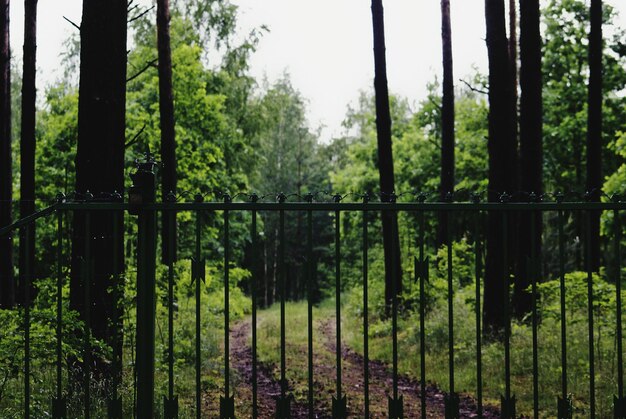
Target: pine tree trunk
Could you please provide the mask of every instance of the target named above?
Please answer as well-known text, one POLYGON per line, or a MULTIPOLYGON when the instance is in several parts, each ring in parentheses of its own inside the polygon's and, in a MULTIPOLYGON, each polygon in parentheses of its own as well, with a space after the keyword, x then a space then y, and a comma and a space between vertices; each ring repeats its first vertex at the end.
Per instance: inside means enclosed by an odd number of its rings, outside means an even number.
MULTIPOLYGON (((157 7, 158 58, 160 115, 161 145, 161 157, 163 166, 161 170, 162 190, 162 196, 164 200, 170 192, 176 193, 177 189, 175 125, 173 96, 172 69, 170 34, 170 15, 169 0, 157 0, 157 7)), ((174 256, 172 262, 176 260, 176 253, 177 245, 176 235, 177 227, 174 219, 174 225, 170 226, 171 219, 167 213, 163 211, 162 224, 162 259, 163 263, 169 263, 170 253, 174 256), (173 249, 170 250, 170 233, 173 234, 173 249)))
MULTIPOLYGON (((589 37, 589 68, 590 74, 588 92, 588 121, 587 144, 587 191, 591 193, 591 200, 600 201, 602 185, 602 83, 602 73, 603 37, 602 30, 602 0, 591 0, 590 13, 590 19, 591 27, 589 37)), ((600 266, 600 212, 592 211, 590 215, 588 244, 590 248, 590 258, 588 267, 597 272, 600 266)))
MULTIPOLYGON (((525 192, 534 192, 538 197, 542 192, 542 161, 543 157, 542 142, 542 66, 540 22, 540 0, 521 0, 520 5, 520 56, 521 60, 520 79, 521 90, 520 111, 520 149, 521 189, 525 192)), ((541 240, 542 230, 541 215, 525 211, 520 214, 518 272, 516 280, 514 304, 518 316, 523 316, 531 310, 531 294, 526 291, 532 280, 527 268, 527 260, 533 256, 533 245, 535 255, 541 255, 541 240), (534 221, 534 234, 531 235, 531 226, 534 221)))
MULTIPOLYGON (((384 13, 382 0, 372 0, 371 6, 373 19, 375 71, 376 119, 378 150, 378 166, 380 179, 381 199, 388 202, 395 191, 392 146, 390 106, 386 70, 386 60, 384 26, 384 13)), ((383 242, 385 265, 385 298, 389 306, 393 298, 393 281, 397 282, 395 286, 396 294, 400 294, 402 289, 402 279, 400 259, 400 249, 398 231, 398 223, 396 215, 389 211, 382 211, 383 242), (395 270, 396 278, 392 277, 395 270)))
MULTIPOLYGON (((10 77, 10 53, 9 30, 9 16, 10 4, 9 0, 0 0, 0 227, 11 224, 12 220, 12 160, 11 129, 11 100, 10 77)), ((0 308, 7 308, 13 306, 15 299, 15 293, 12 254, 13 250, 11 236, 2 236, 0 240, 0 308)))
MULTIPOLYGON (((35 209, 35 152, 36 140, 35 136, 36 108, 36 66, 37 0, 25 0, 24 5, 25 13, 23 57, 22 102, 21 127, 20 160, 20 219, 33 213, 35 209)), ((29 230, 30 250, 25 247, 26 240, 25 232, 20 232, 20 244, 19 261, 20 283, 24 284, 23 274, 26 270, 26 266, 34 266, 35 256, 35 225, 29 230)), ((29 280, 31 284, 34 273, 33 269, 29 280)))
MULTIPOLYGON (((450 0, 441 0, 442 28, 443 76, 442 119, 441 171, 440 186, 440 198, 443 202, 447 193, 453 193, 455 184, 455 108, 453 61, 450 10, 450 0)), ((439 214, 438 245, 447 244, 447 237, 448 221, 445 213, 439 214)))
MULTIPOLYGON (((506 192, 510 194, 515 190, 516 178, 515 174, 516 156, 514 135, 513 86, 506 32, 504 0, 485 0, 485 8, 487 37, 486 37, 489 61, 489 110, 488 169, 489 184, 488 201, 498 202, 502 193, 506 192)), ((503 302, 505 297, 504 276, 510 274, 510 262, 512 254, 509 244, 512 240, 511 214, 508 221, 509 242, 503 243, 503 220, 501 212, 489 212, 488 217, 487 248, 485 274, 483 318, 485 323, 485 330, 502 328, 505 320, 503 302), (503 261, 505 245, 507 249, 507 260, 503 261)))
MULTIPOLYGON (((112 200, 114 191, 124 195, 124 163, 127 11, 127 0, 111 0, 100 2, 84 0, 81 28, 81 39, 77 153, 76 160, 76 192, 85 195, 89 191, 96 200, 112 200)), ((119 318, 118 304, 111 289, 120 285, 119 277, 123 266, 113 266, 113 260, 123 261, 123 234, 113 237, 114 225, 114 213, 90 213, 89 238, 93 268, 92 272, 90 309, 92 330, 95 337, 103 339, 111 344, 119 318)), ((82 279, 80 273, 81 262, 85 256, 85 212, 76 211, 73 218, 70 305, 84 316, 85 311, 82 279)), ((123 217, 118 213, 117 232, 123 232, 123 217)))

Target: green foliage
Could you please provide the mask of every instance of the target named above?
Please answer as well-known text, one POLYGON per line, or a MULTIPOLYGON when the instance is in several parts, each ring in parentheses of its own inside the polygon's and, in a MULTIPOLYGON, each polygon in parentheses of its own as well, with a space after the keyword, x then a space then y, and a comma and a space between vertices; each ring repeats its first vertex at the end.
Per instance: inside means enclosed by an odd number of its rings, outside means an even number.
MULTIPOLYGON (((587 3, 580 0, 552 0, 543 11, 545 28, 543 54, 544 94, 544 181, 546 190, 581 191, 585 190, 585 137, 587 130, 587 100, 589 12, 587 3)), ((603 143, 609 145, 615 142, 617 131, 622 128, 626 119, 625 98, 617 93, 626 88, 626 54, 622 47, 623 29, 616 26, 615 12, 609 4, 604 4, 604 34, 614 33, 612 38, 607 37, 603 60, 603 143)), ((611 153, 603 152, 603 173, 610 174, 617 168, 618 160, 611 153)))
MULTIPOLYGON (((538 369, 539 373, 540 416, 552 417, 556 415, 556 400, 560 387, 561 368, 560 313, 560 280, 550 280, 538 285, 539 339, 538 369)), ((566 275, 566 304, 568 387, 573 395, 575 415, 583 415, 588 409, 588 390, 589 376, 587 327, 587 273, 573 272, 566 275)), ((596 385, 599 418, 612 414, 612 395, 616 392, 615 307, 615 286, 597 275, 593 275, 596 385)), ((454 320, 455 376, 456 387, 460 392, 476 393, 476 356, 475 285, 458 286, 464 272, 455 270, 454 320)), ((431 301, 425 320, 426 370, 427 380, 446 390, 448 383, 448 310, 446 294, 438 273, 434 280, 426 285, 427 294, 438 297, 431 301)), ((511 369, 512 389, 518 400, 518 413, 529 414, 532 410, 532 329, 529 318, 521 322, 513 320, 511 340, 511 369)), ((418 378, 420 369, 419 356, 419 306, 402 313, 398 327, 399 352, 406 355, 399 358, 399 372, 418 378)), ((498 405, 499 396, 504 392, 504 346, 498 339, 485 339, 482 348, 484 397, 488 403, 498 405)), ((370 318, 370 358, 391 363, 391 327, 389 319, 382 318, 373 311, 370 318)), ((347 316, 349 346, 362 353, 362 290, 356 289, 347 294, 345 312, 347 316)), ((384 296, 374 290, 370 292, 370 306, 376 306, 376 301, 384 296)), ((461 245, 455 252, 463 255, 465 246, 461 245)))

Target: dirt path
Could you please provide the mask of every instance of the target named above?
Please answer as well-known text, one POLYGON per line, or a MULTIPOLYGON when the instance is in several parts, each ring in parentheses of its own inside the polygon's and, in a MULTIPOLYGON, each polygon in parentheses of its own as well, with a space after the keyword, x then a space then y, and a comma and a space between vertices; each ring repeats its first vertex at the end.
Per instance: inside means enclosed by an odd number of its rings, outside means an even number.
MULTIPOLYGON (((315 409, 317 418, 330 418, 331 402, 336 376, 335 364, 327 361, 335 355, 335 318, 326 318, 316 324, 324 353, 315 353, 315 390, 316 400, 315 409)), ((233 369, 237 376, 236 395, 236 408, 239 417, 251 417, 252 393, 252 352, 249 344, 250 320, 237 323, 231 330, 231 356, 233 369)), ((364 412, 363 377, 363 357, 342 345, 342 388, 348 399, 348 417, 363 417, 364 412)), ((385 418, 387 414, 387 398, 392 388, 392 376, 387 366, 380 362, 370 361, 369 366, 370 414, 371 418, 385 418)), ((280 387, 270 366, 259 363, 258 374, 258 402, 260 418, 273 418, 276 406, 276 398, 280 393, 280 387)), ((421 412, 420 383, 405 376, 400 376, 398 380, 398 389, 404 400, 404 418, 419 418, 421 412)), ((427 418, 444 418, 444 401, 445 393, 433 386, 427 386, 426 391, 427 418)), ((475 401, 470 396, 460 395, 460 413, 462 418, 477 418, 475 401)), ((308 418, 306 402, 292 401, 292 418, 308 418)), ((483 416, 487 418, 499 418, 498 410, 490 406, 485 406, 483 416)), ((306 383, 290 383, 291 386, 306 386, 306 383)))

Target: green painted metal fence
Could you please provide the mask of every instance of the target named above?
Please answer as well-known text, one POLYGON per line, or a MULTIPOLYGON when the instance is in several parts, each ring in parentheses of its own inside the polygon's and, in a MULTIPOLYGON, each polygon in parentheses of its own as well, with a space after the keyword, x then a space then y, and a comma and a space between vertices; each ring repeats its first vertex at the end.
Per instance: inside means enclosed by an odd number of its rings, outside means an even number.
MULTIPOLYGON (((250 236, 253 250, 259 246, 259 212, 276 213, 279 220, 280 366, 280 396, 276 401, 275 418, 291 418, 290 407, 293 397, 290 393, 287 378, 285 314, 287 275, 285 249, 285 214, 297 211, 306 215, 306 272, 308 307, 308 418, 316 417, 313 344, 313 213, 322 212, 334 214, 336 326, 336 388, 332 400, 332 418, 347 418, 349 403, 342 387, 342 304, 342 240, 341 215, 355 212, 362 215, 363 357, 364 376, 368 378, 369 338, 368 251, 373 240, 369 228, 370 216, 385 211, 414 214, 417 223, 415 227, 417 256, 414 262, 415 279, 419 285, 419 352, 402 356, 413 356, 420 360, 415 376, 426 384, 429 372, 425 368, 428 339, 425 327, 426 305, 425 297, 429 274, 427 254, 426 218, 444 213, 450 220, 462 213, 475 223, 467 229, 473 230, 475 263, 476 381, 474 390, 478 418, 484 414, 481 291, 483 285, 484 235, 484 218, 488 213, 501 215, 501 231, 503 244, 512 239, 506 217, 523 212, 534 214, 534 221, 528 228, 534 230, 546 214, 556 214, 560 289, 561 367, 561 389, 553 389, 559 418, 572 417, 571 395, 568 388, 568 364, 566 306, 566 236, 564 230, 567 213, 580 213, 588 217, 593 210, 612 215, 612 250, 610 271, 616 287, 615 302, 617 379, 613 415, 621 418, 626 416, 623 380, 621 273, 621 232, 620 215, 626 211, 626 203, 616 199, 611 202, 566 202, 560 199, 553 202, 525 203, 447 202, 426 202, 422 194, 413 202, 371 202, 366 195, 361 202, 344 202, 338 195, 332 202, 314 202, 312 194, 300 202, 290 202, 280 193, 274 202, 263 202, 255 194, 235 203, 227 194, 221 202, 206 202, 199 196, 192 202, 173 202, 154 203, 154 195, 135 189, 129 203, 60 200, 50 207, 0 230, 0 236, 33 228, 38 219, 56 217, 56 361, 55 395, 51 403, 51 416, 58 418, 66 417, 68 390, 63 387, 66 362, 62 344, 63 288, 66 281, 63 253, 65 213, 84 212, 85 238, 90 236, 90 215, 105 211, 119 215, 129 211, 137 216, 137 330, 135 374, 136 378, 136 417, 178 417, 178 398, 175 393, 174 354, 174 267, 170 263, 167 274, 167 394, 157 396, 164 397, 163 412, 155 412, 154 370, 155 366, 155 307, 156 227, 157 213, 165 212, 171 217, 187 211, 195 217, 195 251, 191 261, 196 303, 195 360, 196 383, 195 408, 196 418, 207 414, 224 418, 235 418, 235 396, 230 386, 231 368, 229 357, 230 350, 229 275, 232 248, 229 231, 232 214, 246 212, 251 214, 250 236), (224 248, 223 276, 224 290, 224 380, 219 412, 203 412, 201 377, 201 321, 200 284, 205 278, 205 261, 202 255, 202 214, 222 213, 224 230, 222 241, 224 248)), ((455 385, 455 352, 453 264, 452 246, 447 247, 448 366, 441 365, 449 371, 448 393, 445 398, 445 417, 459 418, 459 399, 455 385)), ((539 376, 549 372, 539 371, 539 352, 538 331, 541 327, 537 310, 537 285, 542 279, 535 248, 530 260, 532 307, 530 315, 532 331, 532 384, 525 390, 533 393, 533 416, 539 417, 539 376)), ((506 318, 503 338, 504 362, 502 369, 505 384, 500 407, 501 417, 516 418, 516 405, 511 383, 511 316, 509 292, 509 275, 503 275, 507 294, 502 296, 506 318)), ((24 364, 21 374, 24 381, 23 417, 30 418, 33 389, 31 378, 30 294, 31 283, 23 287, 24 364)), ((392 387, 388 405, 390 419, 404 417, 403 396, 398 384, 398 328, 399 302, 397 296, 392 303, 392 387)), ((589 417, 595 417, 594 302, 593 276, 589 269, 587 295, 588 315, 589 368, 588 383, 589 417)), ((259 418, 258 401, 257 312, 259 305, 258 282, 253 275, 251 284, 252 314, 252 415, 259 418)), ((82 364, 84 418, 91 415, 90 370, 92 353, 89 310, 86 310, 82 364)), ((118 390, 123 365, 120 359, 114 359, 112 385, 108 413, 113 418, 122 416, 121 401, 118 390)), ((90 302, 91 249, 86 238, 85 260, 82 272, 85 306, 90 302)), ((363 410, 369 418, 370 384, 366 378, 363 387, 363 410)), ((426 417, 428 404, 425 385, 420 387, 421 417, 426 417)), ((261 263, 261 253, 256 251, 253 264, 261 263)), ((31 278, 30 271, 23 278, 31 278)))

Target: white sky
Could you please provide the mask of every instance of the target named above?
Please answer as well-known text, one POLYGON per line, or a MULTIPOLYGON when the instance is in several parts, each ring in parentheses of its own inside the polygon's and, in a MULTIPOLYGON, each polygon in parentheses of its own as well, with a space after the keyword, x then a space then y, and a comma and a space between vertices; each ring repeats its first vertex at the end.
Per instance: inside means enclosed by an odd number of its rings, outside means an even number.
MULTIPOLYGON (((240 9, 239 23, 242 33, 247 33, 251 28, 266 24, 272 31, 264 36, 251 62, 252 73, 260 82, 266 75, 270 82, 280 77, 285 70, 290 74, 294 86, 308 100, 309 120, 312 127, 325 126, 322 135, 324 141, 342 133, 341 124, 348 104, 357 100, 360 90, 370 90, 373 82, 373 57, 370 0, 232 0, 240 9)), ((440 0, 385 0, 385 10, 388 80, 391 92, 407 97, 413 105, 424 97, 427 83, 441 75, 440 0)), ((64 20, 63 16, 80 24, 82 0, 39 0, 38 39, 38 84, 40 88, 53 82, 60 74, 60 54, 63 40, 77 30, 64 20)), ((487 66, 484 20, 484 0, 452 0, 452 15, 455 76, 456 80, 471 73, 474 65, 485 73, 487 66)), ((13 0, 11 4, 11 32, 12 47, 16 57, 21 55, 23 32, 23 1, 13 0)), ((626 1, 612 1, 621 12, 621 26, 626 27, 626 1)), ((139 0, 148 5, 152 0, 139 0)))

